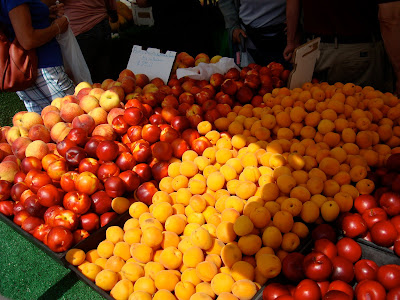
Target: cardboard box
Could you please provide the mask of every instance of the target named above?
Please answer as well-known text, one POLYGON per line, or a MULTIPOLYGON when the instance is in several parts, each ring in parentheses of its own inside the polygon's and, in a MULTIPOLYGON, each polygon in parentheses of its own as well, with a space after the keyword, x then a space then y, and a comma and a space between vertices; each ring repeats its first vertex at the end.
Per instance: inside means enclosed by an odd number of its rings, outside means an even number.
POLYGON ((133 20, 135 25, 142 26, 142 25, 147 26, 153 26, 154 24, 154 20, 152 11, 152 7, 142 8, 141 8, 136 4, 132 2, 131 6, 132 8, 133 20))

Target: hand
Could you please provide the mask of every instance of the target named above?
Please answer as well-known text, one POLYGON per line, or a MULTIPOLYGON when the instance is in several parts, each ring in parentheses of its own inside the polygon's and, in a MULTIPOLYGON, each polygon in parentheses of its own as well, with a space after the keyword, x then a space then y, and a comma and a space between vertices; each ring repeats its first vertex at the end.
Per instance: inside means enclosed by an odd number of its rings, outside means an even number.
POLYGON ((118 22, 118 14, 116 10, 109 10, 108 12, 109 18, 111 23, 115 23, 118 22))
POLYGON ((61 3, 57 5, 53 5, 49 7, 50 13, 49 17, 53 19, 63 16, 65 12, 64 8, 64 4, 62 3, 61 3))
POLYGON ((143 8, 148 7, 149 5, 147 0, 137 0, 136 3, 138 6, 138 7, 143 8))
POLYGON ((68 19, 64 16, 62 17, 57 19, 53 21, 54 24, 55 22, 58 26, 60 30, 60 33, 63 33, 67 31, 69 24, 68 19))
POLYGON ((235 28, 233 31, 232 35, 232 39, 233 43, 240 44, 241 42, 240 38, 241 34, 244 38, 247 38, 246 32, 240 28, 235 28))
POLYGON ((290 61, 292 59, 293 53, 295 49, 297 46, 293 43, 288 43, 284 50, 283 55, 283 56, 286 61, 290 61))

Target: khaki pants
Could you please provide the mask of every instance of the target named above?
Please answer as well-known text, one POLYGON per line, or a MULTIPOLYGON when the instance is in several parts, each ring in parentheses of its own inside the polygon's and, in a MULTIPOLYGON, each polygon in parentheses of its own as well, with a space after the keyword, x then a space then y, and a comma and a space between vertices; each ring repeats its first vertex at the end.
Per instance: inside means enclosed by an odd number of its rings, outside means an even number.
POLYGON ((370 86, 383 92, 393 92, 393 71, 384 49, 383 42, 381 40, 369 43, 346 44, 336 43, 320 43, 320 56, 316 63, 314 74, 315 77, 323 81, 333 84, 337 82, 347 83, 351 82, 357 85, 364 86, 370 86))
POLYGON ((400 1, 379 4, 379 11, 378 16, 380 23, 381 32, 384 43, 385 48, 388 55, 392 64, 395 73, 396 79, 396 92, 399 97, 400 95, 400 1))

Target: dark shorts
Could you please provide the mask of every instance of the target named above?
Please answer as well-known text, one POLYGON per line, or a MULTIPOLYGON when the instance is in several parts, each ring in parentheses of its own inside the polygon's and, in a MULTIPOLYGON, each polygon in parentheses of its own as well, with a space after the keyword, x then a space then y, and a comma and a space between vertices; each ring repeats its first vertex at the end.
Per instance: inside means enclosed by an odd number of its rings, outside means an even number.
POLYGON ((91 74, 94 83, 101 83, 105 79, 111 77, 111 29, 107 18, 97 24, 91 29, 77 36, 76 37, 91 74))

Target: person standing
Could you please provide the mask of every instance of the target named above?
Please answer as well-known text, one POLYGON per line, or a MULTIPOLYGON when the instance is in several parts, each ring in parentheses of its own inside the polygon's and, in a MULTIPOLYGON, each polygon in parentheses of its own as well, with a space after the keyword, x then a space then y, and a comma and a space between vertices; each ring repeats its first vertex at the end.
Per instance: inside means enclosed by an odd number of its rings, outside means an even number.
POLYGON ((286 0, 276 0, 272 1, 258 0, 219 0, 218 4, 225 20, 225 26, 229 33, 232 45, 238 47, 242 42, 242 48, 246 49, 255 63, 262 65, 267 65, 272 61, 281 63, 289 67, 283 56, 283 52, 286 45, 286 36, 285 32, 286 26, 286 0))
POLYGON ((209 53, 210 47, 212 43, 209 33, 207 31, 207 17, 203 12, 203 8, 199 0, 136 0, 137 6, 143 8, 148 7, 152 7, 152 11, 154 20, 153 34, 148 46, 158 48, 164 53, 169 50, 179 52, 186 52, 194 57, 200 53, 209 53))
POLYGON ((400 97, 400 1, 378 0, 378 17, 380 24, 380 28, 382 37, 386 51, 389 57, 393 67, 396 79, 395 89, 395 93, 400 97))
POLYGON ((339 0, 326 2, 315 0, 287 0, 287 46, 284 52, 285 59, 290 60, 294 50, 300 43, 295 38, 301 28, 304 41, 320 37, 320 56, 315 65, 314 75, 317 79, 333 84, 337 82, 350 82, 362 86, 371 86, 382 91, 393 91, 393 82, 392 69, 384 48, 380 32, 378 18, 378 6, 375 0, 355 0, 351 1, 339 0), (301 10, 303 14, 303 28, 300 27, 300 20, 301 10))
POLYGON ((111 57, 111 29, 109 21, 113 23, 117 22, 118 18, 116 0, 61 0, 64 4, 66 16, 69 18, 70 26, 76 38, 89 69, 94 83, 100 83, 105 79, 110 77, 112 72, 111 57))
POLYGON ((25 50, 35 49, 38 57, 38 75, 34 84, 30 87, 23 91, 18 91, 17 94, 24 103, 27 110, 39 113, 56 98, 65 96, 74 93, 74 84, 65 72, 60 47, 55 38, 58 35, 65 32, 68 28, 68 20, 63 16, 63 5, 55 6, 55 1, 47 1, 47 5, 43 2, 39 0, 0 0, 0 22, 5 25, 7 31, 7 35, 10 41, 16 36, 20 44, 25 50), (54 17, 59 17, 51 22, 50 17, 50 11, 54 17))

